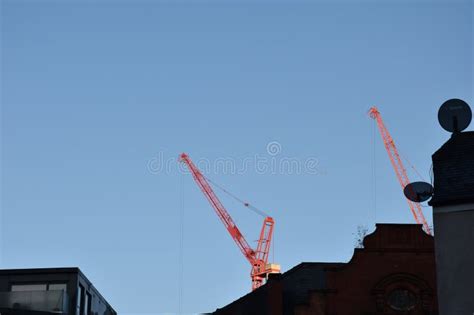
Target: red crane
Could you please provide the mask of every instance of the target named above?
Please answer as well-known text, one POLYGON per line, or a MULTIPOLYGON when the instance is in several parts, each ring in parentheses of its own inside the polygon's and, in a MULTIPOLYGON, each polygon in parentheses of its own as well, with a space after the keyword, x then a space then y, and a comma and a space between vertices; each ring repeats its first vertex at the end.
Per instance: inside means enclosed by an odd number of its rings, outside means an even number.
MULTIPOLYGON (((280 269, 279 265, 273 264, 268 264, 268 260, 273 231, 274 225, 274 219, 268 216, 265 217, 256 249, 252 249, 225 208, 216 195, 205 177, 195 165, 187 154, 183 153, 180 156, 180 160, 186 164, 190 171, 195 181, 206 197, 211 205, 242 253, 249 262, 251 266, 251 271, 252 291, 263 285, 265 281, 270 273, 279 273, 280 269)), ((243 203, 247 207, 252 207, 247 203, 243 203)))
MULTIPOLYGON (((375 105, 369 111, 370 117, 374 119, 377 123, 385 148, 389 156, 392 165, 394 169, 399 182, 403 190, 410 182, 405 168, 395 145, 394 141, 386 127, 383 121, 380 113, 375 105)), ((423 225, 425 232, 432 236, 431 230, 425 218, 420 205, 421 204, 413 202, 408 199, 406 199, 416 222, 423 225)))

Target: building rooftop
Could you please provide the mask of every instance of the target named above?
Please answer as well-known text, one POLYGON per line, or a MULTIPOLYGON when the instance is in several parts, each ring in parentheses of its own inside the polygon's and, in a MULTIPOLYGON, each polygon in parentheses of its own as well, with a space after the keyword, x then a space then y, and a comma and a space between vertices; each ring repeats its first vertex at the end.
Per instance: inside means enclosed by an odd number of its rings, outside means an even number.
MULTIPOLYGON (((348 263, 338 262, 303 262, 281 274, 271 274, 266 284, 223 307, 216 310, 215 314, 250 314, 247 310, 252 310, 252 314, 272 314, 271 305, 281 303, 283 314, 290 314, 296 305, 304 305, 312 292, 330 292, 331 288, 328 282, 328 276, 346 270, 351 266, 362 263, 368 254, 393 252, 398 253, 411 253, 409 254, 424 253, 432 254, 434 250, 434 244, 433 237, 424 232, 421 224, 377 224, 374 232, 365 236, 363 243, 365 248, 356 248, 352 258, 348 263), (279 290, 282 294, 280 302, 275 302, 279 298, 273 294, 279 290)), ((377 254, 373 257, 381 256, 377 254)))
POLYGON ((80 273, 84 275, 79 268, 75 267, 63 267, 59 268, 24 268, 4 269, 0 269, 0 275, 17 274, 34 274, 55 273, 80 273))

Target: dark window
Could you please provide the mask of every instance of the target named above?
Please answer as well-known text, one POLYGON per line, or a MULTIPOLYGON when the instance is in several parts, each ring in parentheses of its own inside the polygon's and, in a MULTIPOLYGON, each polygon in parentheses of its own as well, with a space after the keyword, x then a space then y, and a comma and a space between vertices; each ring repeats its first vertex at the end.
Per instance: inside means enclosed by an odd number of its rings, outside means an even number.
POLYGON ((90 294, 88 293, 86 293, 85 306, 85 312, 87 312, 83 315, 91 315, 91 307, 92 299, 90 294))
POLYGON ((85 299, 84 295, 85 291, 83 286, 81 285, 79 285, 77 298, 76 313, 78 315, 83 315, 84 311, 84 299, 85 299))

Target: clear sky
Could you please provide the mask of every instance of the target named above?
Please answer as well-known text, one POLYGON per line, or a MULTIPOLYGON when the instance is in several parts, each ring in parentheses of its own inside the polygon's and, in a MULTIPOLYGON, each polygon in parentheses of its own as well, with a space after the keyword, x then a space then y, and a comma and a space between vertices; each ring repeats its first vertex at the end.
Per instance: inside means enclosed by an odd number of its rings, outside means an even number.
MULTIPOLYGON (((182 150, 209 167, 205 174, 234 193, 270 213, 276 220, 274 258, 285 271, 303 261, 348 261, 352 254, 358 224, 373 230, 375 222, 413 222, 378 133, 374 133, 374 123, 366 114, 371 105, 377 105, 401 152, 429 179, 430 155, 450 136, 437 123, 437 109, 447 98, 463 98, 473 106, 473 1, 464 1, 166 1, 22 1, 1 0, 2 225, 1 268, 79 266, 120 314, 163 314, 211 311, 247 293, 250 289, 249 266, 191 178, 178 170, 177 157, 182 150), (281 169, 282 161, 291 161, 292 169, 281 169)), ((263 220, 225 195, 216 191, 251 244, 257 237, 263 220)), ((431 221, 430 208, 425 208, 426 217, 431 221)))

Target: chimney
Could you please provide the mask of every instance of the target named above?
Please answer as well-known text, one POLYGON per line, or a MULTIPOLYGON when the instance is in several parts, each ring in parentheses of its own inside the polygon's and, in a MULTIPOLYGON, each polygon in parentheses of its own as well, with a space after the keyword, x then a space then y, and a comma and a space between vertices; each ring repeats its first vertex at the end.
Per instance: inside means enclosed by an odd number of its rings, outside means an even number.
POLYGON ((434 195, 429 204, 433 207, 433 214, 438 290, 439 311, 440 315, 469 314, 474 314, 474 194, 474 132, 455 132, 449 140, 437 151, 432 155, 434 179, 434 195))

